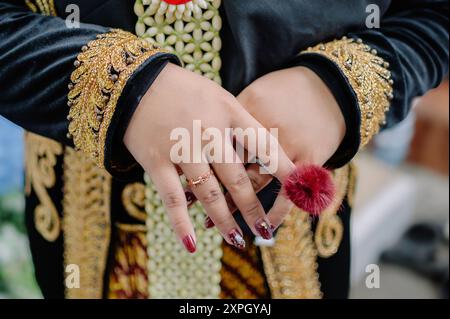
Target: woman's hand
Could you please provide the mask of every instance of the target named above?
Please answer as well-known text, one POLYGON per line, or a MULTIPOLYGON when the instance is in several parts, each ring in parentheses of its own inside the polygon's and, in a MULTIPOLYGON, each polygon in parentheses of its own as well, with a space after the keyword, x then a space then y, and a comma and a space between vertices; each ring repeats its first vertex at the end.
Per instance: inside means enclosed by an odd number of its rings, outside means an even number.
MULTIPOLYGON (((334 97, 328 88, 318 76, 310 70, 304 67, 296 67, 271 73, 260 78, 246 88, 237 98, 244 108, 260 122, 266 128, 278 128, 278 136, 279 142, 291 160, 296 164, 312 164, 323 165, 334 154, 344 137, 346 130, 344 119, 340 109, 334 97)), ((293 205, 290 201, 283 197, 278 197, 272 209, 268 214, 269 221, 273 226, 278 227, 293 205)), ((260 175, 257 164, 252 164, 246 169, 256 191, 263 189, 273 178, 269 175, 260 175)), ((231 204, 231 211, 236 210, 235 206, 231 204)), ((209 220, 205 223, 212 225, 209 220)))
MULTIPOLYGON (((189 252, 195 252, 195 233, 188 214, 186 196, 180 181, 177 169, 183 173, 188 181, 199 182, 190 188, 202 204, 207 214, 216 225, 227 242, 241 249, 245 246, 241 231, 231 214, 219 184, 218 178, 228 191, 251 229, 257 235, 270 238, 272 233, 263 208, 258 199, 242 163, 230 163, 216 162, 211 165, 215 173, 210 175, 211 169, 208 161, 201 155, 201 162, 184 161, 176 164, 171 153, 176 142, 171 139, 171 135, 177 128, 189 133, 194 139, 193 122, 200 119, 202 132, 210 127, 222 132, 222 141, 213 140, 220 151, 234 153, 232 137, 225 134, 226 128, 252 128, 256 130, 263 128, 238 102, 233 96, 212 81, 172 64, 168 64, 160 74, 142 100, 132 118, 123 140, 131 153, 150 176, 165 206, 174 230, 189 252)), ((283 179, 295 167, 277 143, 273 149, 278 152, 278 170, 275 176, 283 179)), ((190 139, 187 146, 192 150, 188 159, 193 160, 195 148, 191 145, 202 142, 190 139)), ((241 144, 245 146, 245 141, 236 141, 241 144)), ((272 137, 267 133, 266 138, 272 137)))

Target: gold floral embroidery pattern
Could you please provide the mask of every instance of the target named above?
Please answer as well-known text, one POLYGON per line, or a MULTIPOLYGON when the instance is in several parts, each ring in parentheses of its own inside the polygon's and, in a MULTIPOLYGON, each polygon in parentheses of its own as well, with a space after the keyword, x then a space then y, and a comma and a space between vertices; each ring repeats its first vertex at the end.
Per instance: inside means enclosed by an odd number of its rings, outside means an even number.
POLYGON ((54 0, 25 0, 26 5, 34 12, 38 12, 44 15, 51 16, 57 16, 54 0))
POLYGON ((203 225, 205 214, 200 204, 195 204, 189 210, 190 216, 195 228, 197 240, 197 252, 193 255, 187 253, 174 234, 163 204, 151 181, 146 175, 146 199, 148 254, 149 294, 151 298, 190 298, 194 299, 209 298, 218 298, 220 294, 220 276, 222 251, 221 246, 223 237, 214 229, 205 229, 203 225))
POLYGON ((321 213, 315 232, 314 239, 319 257, 326 258, 333 256, 337 252, 343 237, 344 226, 338 214, 339 210, 348 191, 349 171, 350 173, 349 165, 333 171, 333 178, 337 191, 334 202, 328 209, 321 213))
POLYGON ((62 154, 62 146, 57 142, 47 138, 31 133, 25 133, 26 163, 26 193, 30 195, 31 186, 40 202, 35 209, 34 216, 35 226, 38 232, 48 241, 54 241, 60 236, 61 224, 57 210, 48 193, 47 189, 54 187, 56 179, 54 168, 57 162, 57 156, 62 154))
POLYGON ((80 288, 66 289, 66 297, 76 299, 92 299, 103 298, 103 283, 110 240, 110 214, 111 176, 103 169, 98 168, 92 160, 86 157, 84 153, 78 152, 71 148, 66 148, 64 160, 64 171, 63 226, 65 246, 64 265, 75 264, 80 267, 80 288))
POLYGON ((143 225, 117 224, 117 233, 116 247, 114 251, 114 259, 110 273, 108 297, 111 299, 148 299, 148 293, 147 264, 148 258, 146 249, 147 245, 146 231, 146 227, 143 225))
POLYGON ((261 247, 261 251, 266 275, 269 285, 271 293, 271 297, 275 299, 320 299, 322 296, 317 268, 317 253, 314 245, 309 214, 294 207, 291 211, 276 235, 276 244, 272 247, 261 247))
POLYGON ((104 168, 104 152, 107 132, 119 98, 129 78, 140 65, 150 57, 159 52, 147 42, 139 39, 132 34, 118 29, 115 29, 108 33, 98 35, 96 40, 91 41, 84 47, 74 63, 75 69, 71 75, 71 81, 69 85, 68 104, 70 108, 68 119, 70 121, 68 137, 72 137, 76 148, 86 153, 99 167, 104 168))
POLYGON ((185 5, 171 6, 162 1, 154 0, 136 0, 134 10, 138 18, 136 26, 136 34, 151 43, 163 47, 168 51, 176 54, 185 65, 186 69, 193 71, 221 84, 220 70, 222 66, 220 54, 222 43, 220 36, 220 32, 222 27, 222 21, 219 13, 219 9, 221 5, 221 0, 194 0, 195 3, 189 3, 185 5))
POLYGON ((141 183, 132 183, 127 185, 126 185, 122 192, 122 202, 125 208, 129 215, 135 218, 140 221, 145 222, 147 217, 145 210, 145 185, 141 183))
POLYGON ((340 40, 336 40, 324 44, 320 44, 301 53, 303 54, 312 53, 323 55, 337 64, 345 75, 353 89, 356 95, 361 112, 361 147, 365 146, 376 133, 380 130, 380 126, 385 124, 386 112, 388 112, 390 107, 390 103, 393 98, 393 87, 394 83, 391 77, 391 73, 388 69, 390 64, 377 55, 377 51, 364 44, 361 39, 354 40, 345 37, 340 40))

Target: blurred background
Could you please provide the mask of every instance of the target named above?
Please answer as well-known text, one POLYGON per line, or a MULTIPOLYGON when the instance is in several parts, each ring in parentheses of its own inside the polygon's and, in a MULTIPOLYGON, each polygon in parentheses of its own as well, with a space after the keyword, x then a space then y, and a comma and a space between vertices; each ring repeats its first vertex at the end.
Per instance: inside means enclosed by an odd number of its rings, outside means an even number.
MULTIPOLYGON (((447 79, 441 86, 415 102, 413 110, 405 121, 393 129, 385 131, 376 137, 372 144, 356 158, 359 174, 352 223, 352 283, 351 298, 448 298, 449 176, 449 86, 447 79)), ((34 280, 33 271, 24 224, 23 181, 23 146, 21 129, 0 117, 0 298, 40 298, 41 294, 34 280)))

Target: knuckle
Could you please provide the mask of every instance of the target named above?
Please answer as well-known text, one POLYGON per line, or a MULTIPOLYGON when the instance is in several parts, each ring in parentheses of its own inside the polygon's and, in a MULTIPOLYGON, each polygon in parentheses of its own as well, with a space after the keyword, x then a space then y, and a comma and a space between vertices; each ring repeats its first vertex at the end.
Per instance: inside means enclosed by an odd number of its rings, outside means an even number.
POLYGON ((210 205, 218 202, 219 201, 222 194, 220 190, 216 189, 209 189, 200 197, 200 201, 205 204, 210 205))
POLYGON ((163 195, 163 202, 166 204, 167 208, 177 208, 183 206, 185 203, 185 197, 180 195, 178 192, 168 192, 163 195))
POLYGON ((183 218, 174 218, 172 221, 172 227, 175 232, 178 233, 182 232, 182 231, 185 226, 185 222, 183 218))
POLYGON ((244 215, 251 219, 259 217, 260 211, 260 206, 259 202, 254 202, 249 205, 246 206, 242 212, 244 215))
POLYGON ((240 191, 250 183, 251 181, 249 177, 246 173, 239 173, 234 179, 229 190, 230 192, 234 192, 235 193, 240 191))
POLYGON ((216 227, 222 231, 226 231, 228 228, 232 228, 233 221, 232 218, 222 215, 217 215, 219 216, 215 216, 214 220, 213 220, 216 227))

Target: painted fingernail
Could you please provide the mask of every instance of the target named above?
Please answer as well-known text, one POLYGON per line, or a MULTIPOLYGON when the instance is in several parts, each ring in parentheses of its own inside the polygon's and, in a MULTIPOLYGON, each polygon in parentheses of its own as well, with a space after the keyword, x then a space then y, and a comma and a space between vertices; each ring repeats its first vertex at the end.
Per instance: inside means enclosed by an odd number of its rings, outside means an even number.
POLYGON ((184 237, 182 241, 186 249, 189 253, 194 253, 196 250, 196 244, 192 236, 190 235, 188 235, 184 237))
POLYGON ((229 234, 229 238, 232 244, 237 248, 241 250, 244 250, 246 245, 245 241, 242 235, 237 229, 233 229, 229 234))
POLYGON ((206 218, 204 222, 204 227, 207 229, 213 228, 215 225, 213 221, 212 221, 210 217, 206 217, 206 218))
POLYGON ((272 232, 273 232, 272 228, 267 220, 263 218, 260 218, 255 224, 255 228, 258 233, 259 233, 261 237, 267 240, 272 239, 273 235, 272 232))
POLYGON ((185 190, 185 195, 188 205, 192 204, 196 199, 195 195, 190 191, 189 190, 185 190))

